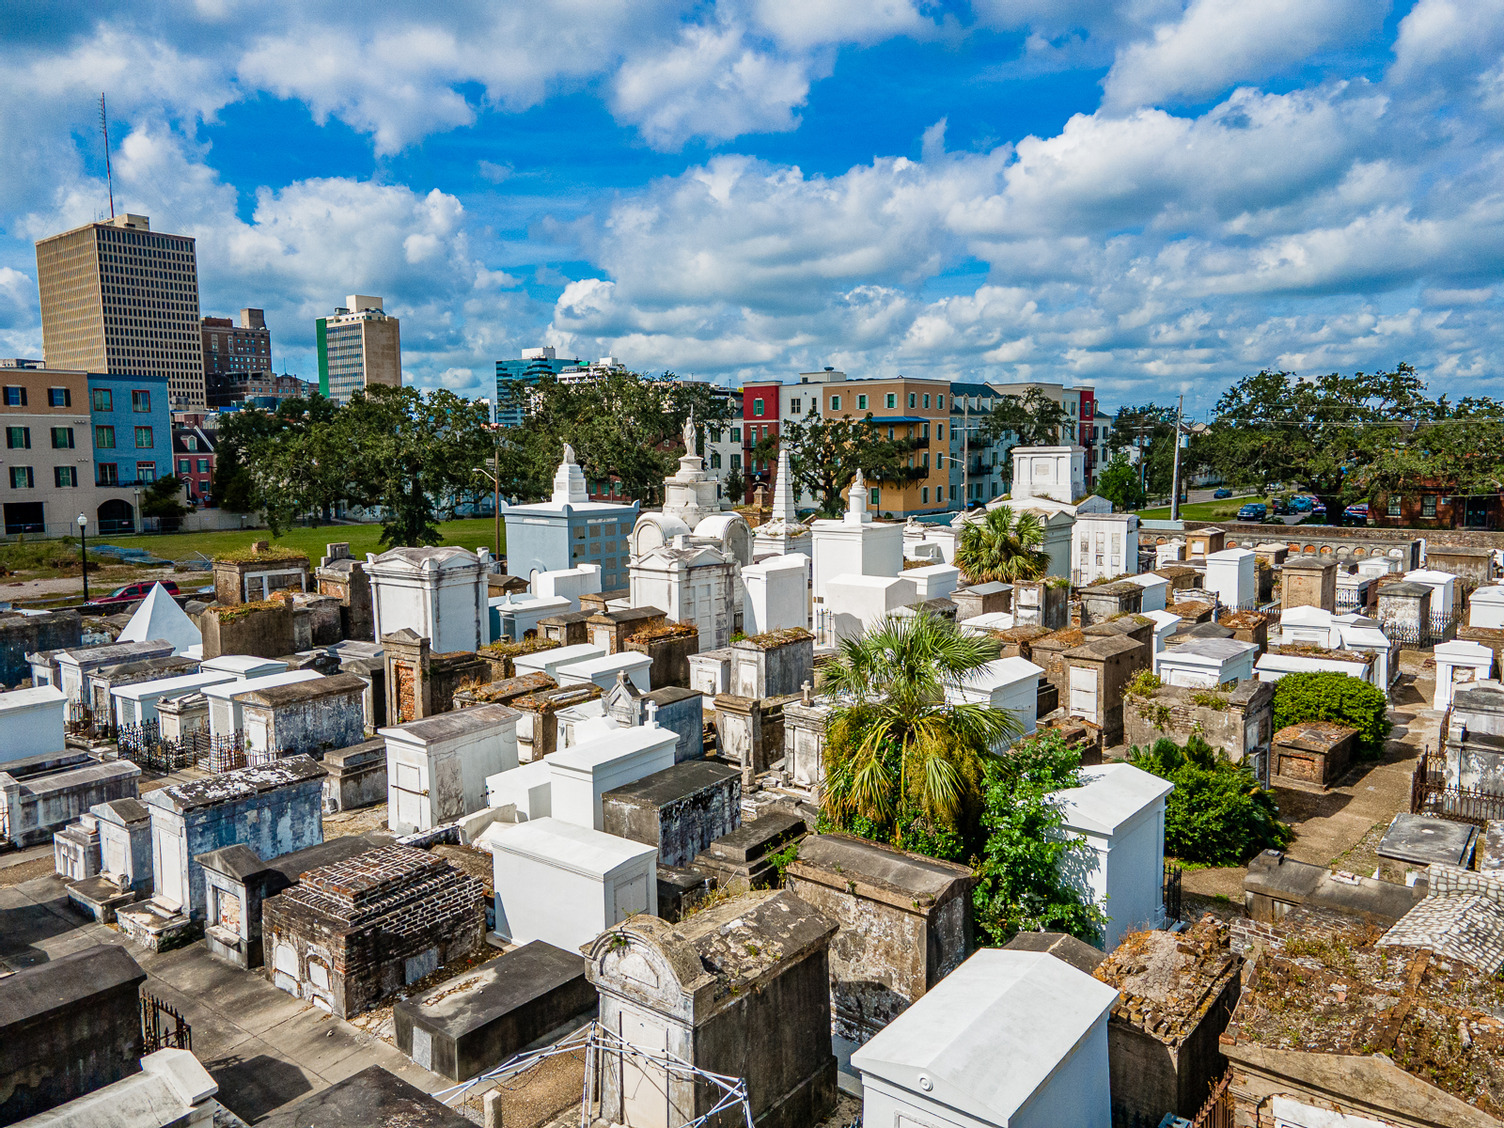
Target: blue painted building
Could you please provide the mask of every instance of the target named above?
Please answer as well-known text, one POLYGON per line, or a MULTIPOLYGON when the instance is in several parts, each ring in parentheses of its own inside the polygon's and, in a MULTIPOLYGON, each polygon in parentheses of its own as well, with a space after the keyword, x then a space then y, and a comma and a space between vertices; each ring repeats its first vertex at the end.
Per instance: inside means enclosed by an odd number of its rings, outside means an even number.
POLYGON ((507 572, 530 580, 533 572, 562 570, 594 563, 602 568, 602 591, 618 590, 628 587, 630 560, 630 535, 640 510, 640 503, 618 504, 589 501, 582 469, 574 462, 572 450, 566 447, 565 458, 555 477, 550 501, 510 507, 502 511, 506 526, 507 572))
MULTIPOLYGON (((142 489, 173 472, 171 421, 167 375, 89 374, 87 378, 95 486, 105 489, 142 489)), ((134 531, 137 517, 135 506, 122 495, 102 502, 97 512, 101 533, 134 531)))

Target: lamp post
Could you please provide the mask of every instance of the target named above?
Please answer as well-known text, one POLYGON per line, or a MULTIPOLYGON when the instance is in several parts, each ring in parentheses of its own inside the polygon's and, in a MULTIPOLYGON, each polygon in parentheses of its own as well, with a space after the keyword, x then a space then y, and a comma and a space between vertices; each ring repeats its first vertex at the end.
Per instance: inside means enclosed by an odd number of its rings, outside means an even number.
POLYGON ((76 519, 80 532, 80 544, 81 568, 83 583, 83 603, 88 605, 89 597, 87 570, 86 543, 86 533, 87 519, 84 513, 80 513, 76 519))
POLYGON ((474 467, 474 472, 483 475, 493 483, 494 530, 494 555, 499 563, 501 556, 501 530, 499 460, 499 456, 494 464, 496 471, 488 470, 483 467, 474 467))

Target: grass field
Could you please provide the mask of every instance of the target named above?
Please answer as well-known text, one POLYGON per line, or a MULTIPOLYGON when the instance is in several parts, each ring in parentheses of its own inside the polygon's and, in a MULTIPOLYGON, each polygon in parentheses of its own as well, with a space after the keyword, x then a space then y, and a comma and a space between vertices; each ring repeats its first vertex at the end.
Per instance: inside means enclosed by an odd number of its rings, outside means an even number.
MULTIPOLYGON (((1234 498, 1182 504, 1180 508, 1181 519, 1204 521, 1232 520, 1243 505, 1261 500, 1270 505, 1269 499, 1250 496, 1242 496, 1234 498)), ((1137 512, 1138 518, 1167 520, 1171 518, 1171 507, 1166 506, 1137 512)))
MULTIPOLYGON (((111 537, 102 538, 104 543, 143 550, 164 560, 187 561, 245 548, 258 539, 308 554, 311 563, 316 565, 328 543, 344 541, 350 544, 352 554, 362 558, 366 552, 380 552, 381 525, 337 525, 290 529, 282 537, 272 537, 267 529, 111 537)), ((35 576, 76 574, 77 540, 38 540, 0 544, 0 564, 15 574, 35 576)), ((442 544, 467 548, 494 547, 494 526, 491 517, 439 523, 442 544)), ((103 559, 90 552, 91 563, 103 559)), ((505 528, 501 545, 505 549, 505 528)))

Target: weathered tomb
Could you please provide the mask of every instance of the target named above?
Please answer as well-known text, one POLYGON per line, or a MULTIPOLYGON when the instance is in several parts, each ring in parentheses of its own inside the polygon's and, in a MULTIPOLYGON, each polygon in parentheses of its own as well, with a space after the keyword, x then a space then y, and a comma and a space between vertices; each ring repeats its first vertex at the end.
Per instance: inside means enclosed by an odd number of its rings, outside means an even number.
POLYGON ((602 794, 602 828, 606 833, 657 847, 660 866, 685 867, 713 841, 737 829, 741 823, 741 774, 737 769, 703 759, 678 763, 602 794))

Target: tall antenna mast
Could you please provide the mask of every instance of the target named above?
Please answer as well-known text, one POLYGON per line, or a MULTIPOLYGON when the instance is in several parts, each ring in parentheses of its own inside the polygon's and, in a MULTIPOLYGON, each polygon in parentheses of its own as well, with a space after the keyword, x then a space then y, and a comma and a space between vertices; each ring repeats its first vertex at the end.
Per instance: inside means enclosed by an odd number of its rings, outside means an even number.
POLYGON ((99 104, 100 125, 104 143, 111 218, 115 218, 115 211, 113 199, 113 188, 108 133, 105 95, 101 93, 99 104))

